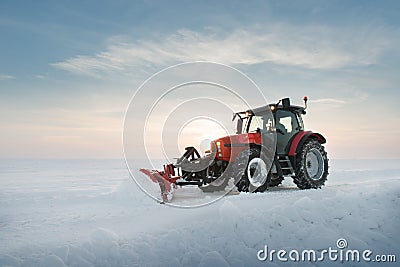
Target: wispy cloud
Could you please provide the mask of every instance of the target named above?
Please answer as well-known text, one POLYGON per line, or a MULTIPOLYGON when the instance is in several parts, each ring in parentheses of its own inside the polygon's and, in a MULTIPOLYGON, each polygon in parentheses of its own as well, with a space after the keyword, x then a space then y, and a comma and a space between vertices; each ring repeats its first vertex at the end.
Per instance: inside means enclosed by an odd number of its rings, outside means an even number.
POLYGON ((310 103, 316 104, 320 104, 329 107, 335 107, 333 108, 341 107, 345 105, 363 102, 369 98, 369 97, 368 93, 360 91, 355 89, 350 88, 347 90, 350 98, 343 98, 345 97, 339 98, 328 98, 310 99, 310 103))
POLYGON ((44 75, 35 75, 34 77, 37 79, 44 80, 42 79, 46 79, 46 76, 44 75))
POLYGON ((312 100, 309 102, 315 103, 330 104, 343 105, 347 103, 345 100, 338 99, 332 98, 323 98, 319 99, 312 100))
POLYGON ((206 60, 219 62, 232 65, 239 64, 245 64, 249 65, 270 62, 276 64, 288 65, 314 69, 332 69, 351 66, 363 66, 376 63, 380 55, 390 43, 386 29, 358 31, 347 29, 342 29, 319 26, 296 26, 284 24, 277 24, 264 27, 257 26, 250 29, 237 29, 227 33, 216 30, 209 30, 205 32, 198 32, 187 30, 181 30, 173 34, 149 40, 121 41, 121 38, 116 38, 104 51, 94 55, 79 55, 51 65, 78 74, 100 77, 106 73, 123 72, 139 66, 163 65, 186 61, 199 60, 206 60))
POLYGON ((15 77, 10 75, 2 74, 0 74, 0 80, 14 79, 15 77))

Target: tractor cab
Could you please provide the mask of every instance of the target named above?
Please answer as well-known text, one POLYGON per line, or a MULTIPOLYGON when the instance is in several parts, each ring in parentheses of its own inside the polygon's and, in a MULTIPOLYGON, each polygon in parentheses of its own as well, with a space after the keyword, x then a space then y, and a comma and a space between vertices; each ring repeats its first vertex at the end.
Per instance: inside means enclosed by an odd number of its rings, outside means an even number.
POLYGON ((282 100, 282 104, 270 105, 270 108, 273 112, 276 125, 277 143, 277 155, 287 155, 289 150, 289 146, 291 143, 291 141, 297 133, 304 131, 304 124, 301 116, 306 114, 305 107, 295 106, 290 105, 290 100, 287 98, 282 100))
MULTIPOLYGON (((278 156, 284 155, 288 154, 290 142, 296 134, 304 130, 304 126, 302 118, 302 115, 306 114, 306 107, 294 106, 290 104, 290 98, 284 98, 276 104, 272 104, 249 110, 242 112, 234 113, 234 119, 238 117, 237 124, 236 134, 260 132, 262 134, 267 134, 276 131, 277 147, 276 152, 278 156)), ((304 99, 306 104, 307 98, 304 99)))

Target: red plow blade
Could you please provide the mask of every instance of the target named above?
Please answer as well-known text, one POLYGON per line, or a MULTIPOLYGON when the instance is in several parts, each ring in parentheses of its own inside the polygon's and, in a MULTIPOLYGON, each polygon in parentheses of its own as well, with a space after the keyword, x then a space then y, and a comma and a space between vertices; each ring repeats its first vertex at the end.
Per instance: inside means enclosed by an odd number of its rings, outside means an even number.
POLYGON ((159 186, 161 191, 161 196, 163 203, 171 201, 175 193, 177 187, 175 183, 170 182, 168 176, 165 172, 154 170, 151 171, 147 169, 140 169, 140 171, 148 176, 154 183, 158 183, 159 186))

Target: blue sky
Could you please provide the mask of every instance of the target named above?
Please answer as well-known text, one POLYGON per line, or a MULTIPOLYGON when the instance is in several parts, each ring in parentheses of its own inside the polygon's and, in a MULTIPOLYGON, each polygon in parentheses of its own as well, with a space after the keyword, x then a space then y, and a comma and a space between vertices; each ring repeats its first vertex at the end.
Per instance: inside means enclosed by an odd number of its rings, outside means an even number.
POLYGON ((299 104, 304 94, 310 97, 310 111, 305 119, 307 127, 327 134, 329 152, 333 158, 400 158, 399 147, 396 143, 400 132, 399 112, 397 106, 399 98, 400 32, 400 5, 398 1, 253 1, 249 3, 244 1, 0 1, 0 116, 1 124, 0 157, 29 157, 61 158, 122 157, 121 134, 122 117, 131 96, 140 84, 153 73, 173 64, 194 60, 210 60, 234 66, 251 77, 272 101, 288 95, 299 104))

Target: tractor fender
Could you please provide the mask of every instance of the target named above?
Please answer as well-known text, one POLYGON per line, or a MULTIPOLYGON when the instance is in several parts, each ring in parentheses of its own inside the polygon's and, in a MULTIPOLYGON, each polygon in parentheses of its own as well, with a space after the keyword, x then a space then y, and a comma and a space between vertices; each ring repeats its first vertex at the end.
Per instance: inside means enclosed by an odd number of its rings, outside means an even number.
POLYGON ((303 145, 305 141, 311 138, 315 138, 318 142, 322 144, 326 143, 326 139, 321 134, 312 132, 313 131, 304 131, 297 133, 292 140, 289 151, 288 155, 291 156, 295 156, 303 145))

